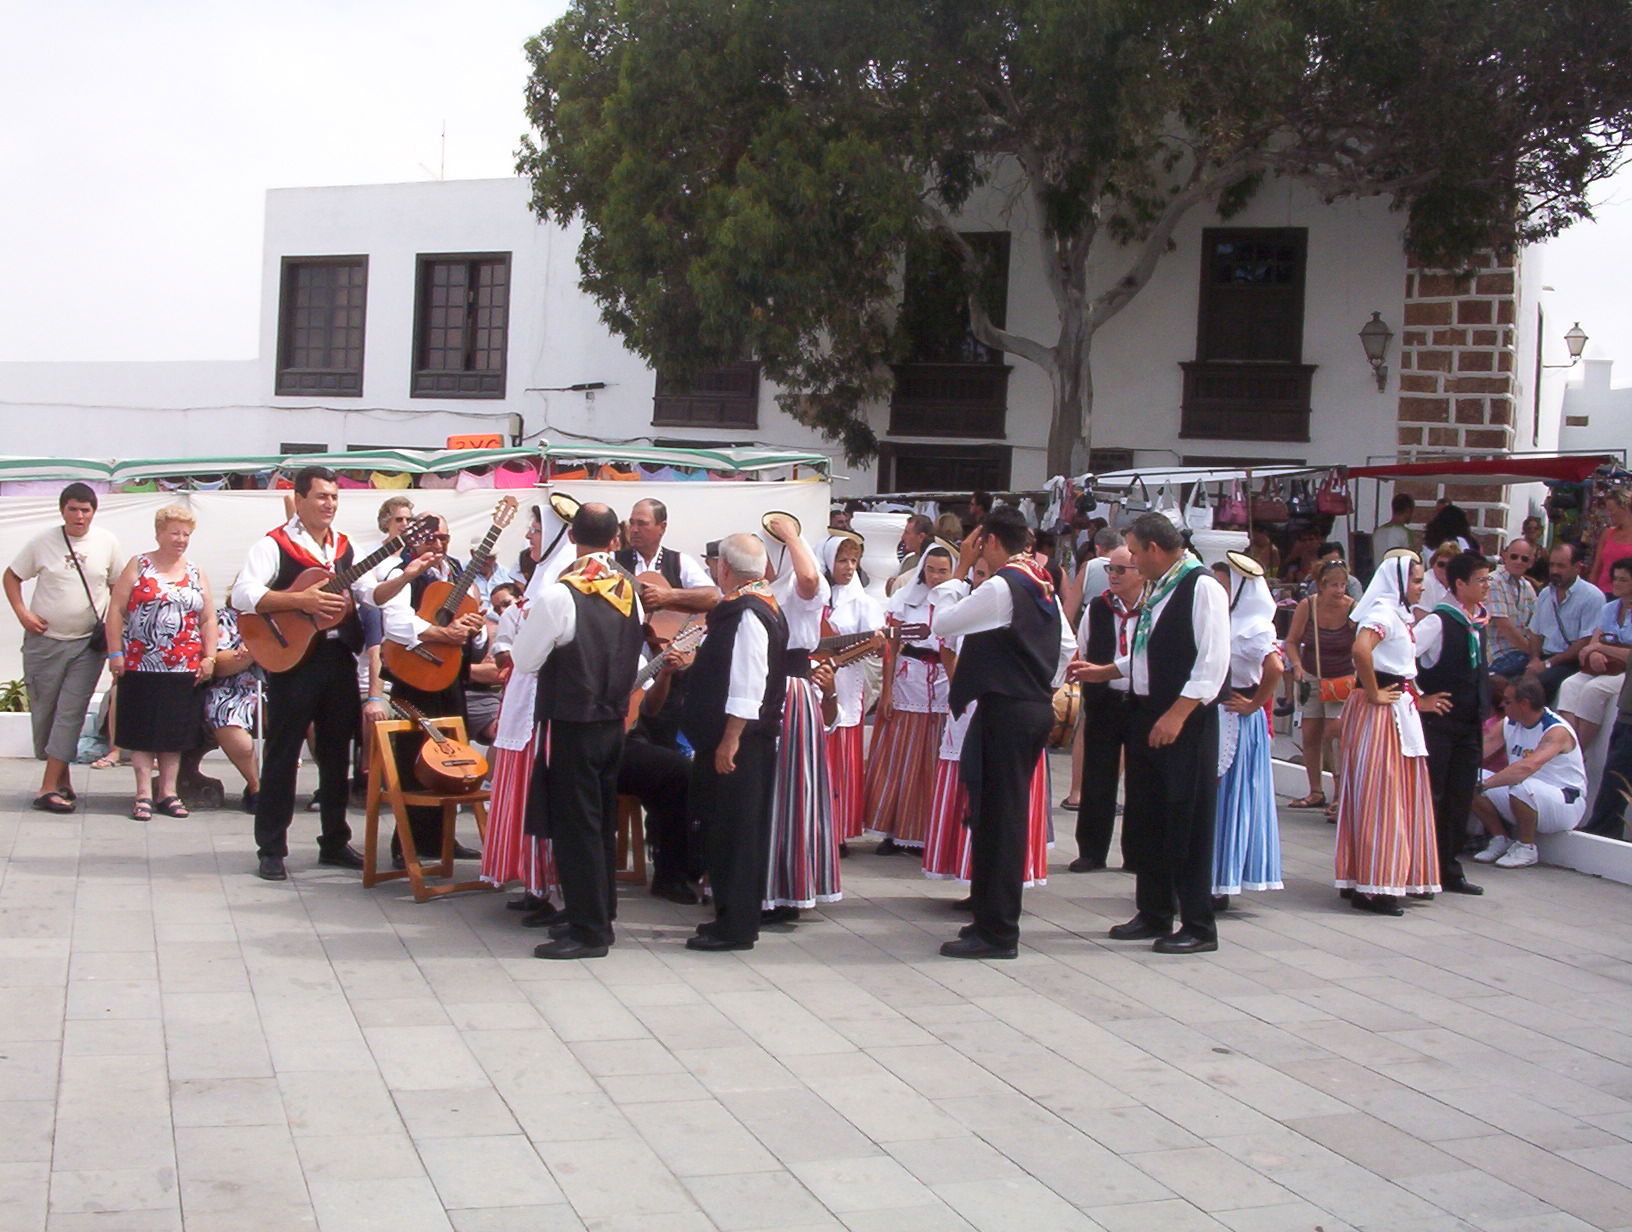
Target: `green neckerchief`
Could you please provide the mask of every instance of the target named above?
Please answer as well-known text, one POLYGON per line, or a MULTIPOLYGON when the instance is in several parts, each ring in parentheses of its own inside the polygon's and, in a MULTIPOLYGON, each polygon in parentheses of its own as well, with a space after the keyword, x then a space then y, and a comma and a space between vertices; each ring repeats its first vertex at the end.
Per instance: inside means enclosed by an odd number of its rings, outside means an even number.
POLYGON ((1484 627, 1484 621, 1477 622, 1458 604, 1441 601, 1433 611, 1445 618, 1450 618, 1463 625, 1468 631, 1467 643, 1470 666, 1477 671, 1483 659, 1483 649, 1481 643, 1481 633, 1484 627))
POLYGON ((1203 567, 1198 559, 1186 552, 1150 590, 1142 602, 1133 640, 1132 656, 1137 657, 1148 641, 1153 627, 1155 609, 1190 572, 1203 567))

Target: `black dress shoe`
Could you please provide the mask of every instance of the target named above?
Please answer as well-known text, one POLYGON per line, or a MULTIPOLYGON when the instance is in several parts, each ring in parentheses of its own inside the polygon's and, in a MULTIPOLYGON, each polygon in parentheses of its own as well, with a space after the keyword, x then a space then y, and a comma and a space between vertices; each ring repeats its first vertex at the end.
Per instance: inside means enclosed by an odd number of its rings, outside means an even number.
POLYGON ((653 883, 650 892, 653 896, 681 905, 695 905, 700 901, 699 896, 691 887, 683 882, 653 883))
POLYGON ((364 866, 363 856, 348 844, 336 851, 320 853, 317 861, 319 865, 356 870, 361 870, 364 866))
POLYGON ((1432 901, 1435 897, 1435 893, 1427 891, 1419 891, 1417 892, 1407 892, 1406 897, 1416 900, 1423 901, 1432 901))
POLYGON ((539 945, 534 949, 534 958, 557 960, 571 960, 603 957, 607 955, 610 947, 604 944, 588 944, 567 935, 539 945))
POLYGON ((536 912, 549 903, 547 898, 524 892, 520 897, 512 899, 505 904, 507 910, 526 912, 536 912))
POLYGON ((1404 909, 1394 895, 1372 895, 1356 892, 1350 901, 1353 908, 1375 914, 1398 917, 1405 914, 1404 909))
POLYGON ((973 907, 972 896, 967 896, 950 904, 951 910, 968 913, 973 911, 973 907))
POLYGON ((943 943, 939 948, 939 953, 943 956, 964 959, 1013 959, 1017 957, 1017 948, 993 945, 977 935, 965 936, 960 935, 960 939, 943 943))
POLYGON ((1154 940, 1152 948, 1156 953, 1171 954, 1195 954, 1213 952, 1219 948, 1216 938, 1203 936, 1182 927, 1178 932, 1154 940))
POLYGON ((258 862, 257 876, 263 880, 274 881, 282 881, 287 880, 288 876, 283 858, 273 856, 261 856, 258 862))
POLYGON ((453 857, 457 860, 472 860, 481 858, 481 851, 464 845, 456 841, 453 847, 453 857))
POLYGON ((1084 857, 1080 857, 1071 862, 1068 866, 1068 871, 1075 873, 1084 873, 1104 870, 1107 864, 1102 860, 1097 860, 1084 857))
POLYGON ((838 848, 838 854, 841 859, 849 857, 850 853, 847 842, 841 841, 838 848))
POLYGON ((1108 934, 1113 940, 1136 941, 1168 937, 1171 932, 1171 926, 1158 926, 1142 915, 1137 915, 1125 923, 1113 926, 1109 929, 1108 934))
POLYGON ((776 924, 796 922, 800 917, 800 908, 785 905, 761 911, 760 924, 776 924))
POLYGON ((529 928, 547 927, 561 920, 563 913, 546 899, 539 908, 522 916, 520 923, 522 927, 529 928))
POLYGON ((1442 887, 1445 892, 1474 896, 1478 896, 1484 893, 1483 887, 1472 883, 1464 877, 1451 880, 1447 880, 1442 887))
POLYGON ((1227 911, 1230 905, 1230 896, 1226 895, 1213 895, 1210 899, 1210 904, 1212 909, 1215 913, 1227 911))
POLYGON ((710 952, 745 951, 754 949, 755 942, 751 941, 734 940, 718 936, 712 933, 700 933, 685 940, 686 948, 693 951, 710 952))

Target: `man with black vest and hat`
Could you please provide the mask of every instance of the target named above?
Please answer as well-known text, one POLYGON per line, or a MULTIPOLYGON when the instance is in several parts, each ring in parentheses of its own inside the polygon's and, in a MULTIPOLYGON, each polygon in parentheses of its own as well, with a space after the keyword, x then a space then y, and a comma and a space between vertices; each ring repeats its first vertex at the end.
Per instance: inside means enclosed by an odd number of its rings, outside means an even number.
POLYGON ((1029 786, 1053 722, 1052 690, 1072 657, 1075 642, 1048 577, 1028 554, 1029 528, 1018 510, 1005 506, 992 510, 963 542, 953 578, 933 591, 932 632, 939 637, 964 637, 949 695, 950 710, 957 716, 978 701, 960 757, 960 775, 968 791, 971 838, 970 904, 974 921, 939 949, 943 956, 976 959, 1015 958, 1027 851, 1029 786), (961 582, 981 558, 990 566, 991 578, 971 592, 961 582))
POLYGON ((1447 892, 1479 896, 1483 888, 1468 881, 1458 860, 1478 786, 1483 750, 1483 723, 1488 711, 1487 616, 1485 602, 1489 596, 1491 568, 1482 554, 1465 552, 1451 559, 1445 570, 1451 593, 1413 627, 1419 669, 1415 684, 1424 700, 1419 706, 1427 751, 1442 888, 1447 892))
POLYGON ((642 616, 633 581, 611 556, 618 531, 617 515, 605 504, 581 505, 570 526, 578 557, 556 582, 543 587, 532 604, 510 652, 516 672, 538 672, 536 719, 546 725, 528 794, 525 826, 527 834, 551 839, 564 900, 564 921, 551 928, 551 940, 534 948, 535 958, 568 960, 605 956, 614 939, 617 776, 623 748, 626 707, 635 682, 642 643, 642 616))
POLYGON ((266 673, 267 732, 254 818, 260 878, 277 881, 286 880, 287 833, 293 814, 298 763, 308 727, 313 729, 318 765, 321 811, 320 864, 361 869, 362 858, 350 845, 351 832, 346 820, 351 740, 360 720, 356 659, 363 647, 363 632, 354 607, 371 601, 375 579, 366 573, 352 582, 350 596, 319 587, 288 589, 310 567, 341 573, 353 565, 353 549, 347 538, 332 528, 339 501, 336 473, 322 466, 301 468, 294 478, 294 516, 252 545, 232 590, 232 606, 241 613, 299 612, 320 621, 345 618, 317 638, 305 660, 287 671, 266 673))
POLYGON ((1133 700, 1126 756, 1124 826, 1126 842, 1137 872, 1135 917, 1109 930, 1113 940, 1153 940, 1156 952, 1179 954, 1210 952, 1218 949, 1211 892, 1214 819, 1218 777, 1218 701, 1227 680, 1230 655, 1230 621, 1225 590, 1195 556, 1189 553, 1177 528, 1163 514, 1142 514, 1127 533, 1127 546, 1148 587, 1129 647, 1109 664, 1075 663, 1070 676, 1094 683, 1129 678, 1133 700), (1171 930, 1176 906, 1182 926, 1171 930))
POLYGON ((703 952, 750 950, 757 940, 767 880, 773 796, 786 681, 787 625, 765 579, 767 555, 764 545, 753 535, 735 534, 724 538, 711 553, 714 579, 725 596, 708 614, 708 633, 688 674, 683 727, 695 750, 690 791, 690 809, 703 825, 704 860, 715 905, 715 920, 700 925, 686 947, 703 952))

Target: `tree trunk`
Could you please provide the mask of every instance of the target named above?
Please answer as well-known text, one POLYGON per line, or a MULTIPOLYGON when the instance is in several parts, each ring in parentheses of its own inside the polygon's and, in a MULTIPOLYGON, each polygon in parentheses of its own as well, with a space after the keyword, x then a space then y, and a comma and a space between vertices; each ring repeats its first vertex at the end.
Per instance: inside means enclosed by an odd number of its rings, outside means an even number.
POLYGON ((1090 336, 1080 329, 1071 329, 1063 324, 1055 363, 1050 374, 1054 401, 1047 448, 1047 472, 1049 476, 1081 474, 1089 469, 1089 446, 1093 401, 1093 386, 1090 359, 1090 336))

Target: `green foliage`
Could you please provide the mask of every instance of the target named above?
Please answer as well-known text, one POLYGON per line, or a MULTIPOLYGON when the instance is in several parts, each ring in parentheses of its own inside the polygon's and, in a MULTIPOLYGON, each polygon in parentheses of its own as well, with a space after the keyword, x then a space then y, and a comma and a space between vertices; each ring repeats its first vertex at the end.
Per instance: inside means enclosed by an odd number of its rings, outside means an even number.
POLYGON ((29 711, 29 704, 26 685, 22 679, 0 682, 0 713, 23 713, 29 711))
POLYGON ((902 341, 893 320, 907 247, 931 233, 956 248, 953 219, 983 186, 1009 190, 1041 224, 1046 273, 1058 308, 1058 337, 1032 340, 1003 330, 979 311, 979 254, 961 247, 975 335, 1051 371, 1057 394, 1049 465, 1083 432, 1089 403, 1088 339, 1147 283, 1179 220, 1198 206, 1234 213, 1270 175, 1296 177, 1331 199, 1384 194, 1403 212, 1406 243, 1427 262, 1456 265, 1478 249, 1551 235, 1588 213, 1586 191, 1620 161, 1632 106, 1632 7, 1619 0, 851 0, 581 0, 529 45, 528 137, 518 155, 539 215, 583 223, 580 270, 608 325, 649 361, 679 375, 750 356, 792 394, 784 404, 860 458, 874 447, 860 408, 884 395, 902 341), (1088 269, 1108 264, 1126 271, 1107 288, 1089 293, 1088 269))

